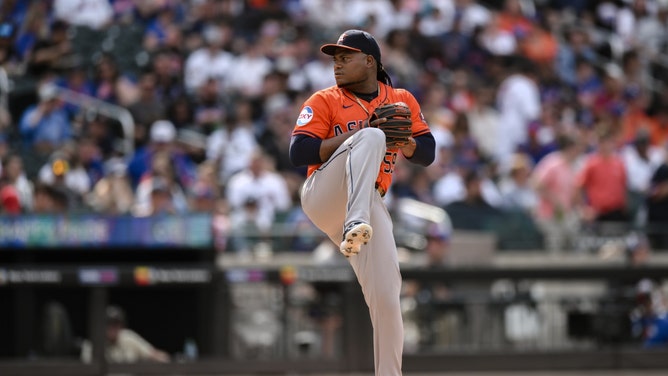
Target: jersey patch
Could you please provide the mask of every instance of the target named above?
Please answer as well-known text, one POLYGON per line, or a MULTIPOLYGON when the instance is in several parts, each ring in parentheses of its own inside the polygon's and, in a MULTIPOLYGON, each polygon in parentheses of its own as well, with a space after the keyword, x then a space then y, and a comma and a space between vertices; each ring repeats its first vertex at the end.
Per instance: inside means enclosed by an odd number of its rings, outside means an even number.
POLYGON ((305 106, 302 110, 298 117, 297 122, 297 126, 303 126, 309 123, 313 117, 313 111, 311 107, 309 106, 305 106))

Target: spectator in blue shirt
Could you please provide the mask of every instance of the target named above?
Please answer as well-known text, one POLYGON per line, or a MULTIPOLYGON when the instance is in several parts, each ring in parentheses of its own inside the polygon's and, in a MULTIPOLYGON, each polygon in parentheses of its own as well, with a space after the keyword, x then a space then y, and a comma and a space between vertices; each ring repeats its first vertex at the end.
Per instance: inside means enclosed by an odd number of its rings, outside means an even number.
POLYGON ((67 113, 58 97, 57 88, 51 84, 46 84, 39 89, 39 102, 27 108, 21 117, 19 126, 21 135, 24 145, 43 155, 49 154, 58 148, 64 143, 72 138, 73 134, 72 125, 67 113))

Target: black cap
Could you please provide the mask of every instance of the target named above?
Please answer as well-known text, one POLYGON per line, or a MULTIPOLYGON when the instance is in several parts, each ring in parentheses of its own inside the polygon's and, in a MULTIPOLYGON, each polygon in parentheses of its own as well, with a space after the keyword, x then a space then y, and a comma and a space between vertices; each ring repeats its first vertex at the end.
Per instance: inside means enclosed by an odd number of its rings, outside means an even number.
POLYGON ((376 60, 378 68, 377 79, 390 85, 392 85, 389 76, 383 67, 381 60, 381 55, 380 48, 374 37, 369 33, 362 30, 352 29, 346 31, 339 36, 336 44, 326 44, 320 47, 320 51, 328 55, 333 56, 338 48, 341 48, 357 52, 361 52, 372 56, 376 60))
POLYGON ((381 61, 381 55, 379 46, 371 34, 365 31, 352 29, 347 31, 340 35, 336 44, 326 44, 321 47, 321 51, 326 54, 333 56, 337 48, 342 48, 371 55, 379 64, 381 61))

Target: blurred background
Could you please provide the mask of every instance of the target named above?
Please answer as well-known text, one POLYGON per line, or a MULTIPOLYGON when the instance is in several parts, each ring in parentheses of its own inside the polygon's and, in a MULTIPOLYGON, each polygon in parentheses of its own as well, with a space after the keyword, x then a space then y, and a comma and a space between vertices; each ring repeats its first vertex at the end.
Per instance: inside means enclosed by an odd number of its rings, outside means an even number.
POLYGON ((668 369, 665 351, 668 341, 668 90, 668 0, 336 0, 2 0, 0 8, 0 375, 38 375, 294 373, 368 372, 373 369, 370 321, 350 265, 301 212, 298 194, 306 169, 293 167, 287 158, 290 136, 301 105, 314 91, 333 85, 332 58, 319 52, 319 45, 334 41, 347 28, 371 31, 381 45, 383 63, 395 84, 414 93, 437 141, 437 160, 426 169, 398 160, 386 202, 393 216, 404 281, 402 300, 406 330, 404 368, 407 372, 502 370, 668 369))

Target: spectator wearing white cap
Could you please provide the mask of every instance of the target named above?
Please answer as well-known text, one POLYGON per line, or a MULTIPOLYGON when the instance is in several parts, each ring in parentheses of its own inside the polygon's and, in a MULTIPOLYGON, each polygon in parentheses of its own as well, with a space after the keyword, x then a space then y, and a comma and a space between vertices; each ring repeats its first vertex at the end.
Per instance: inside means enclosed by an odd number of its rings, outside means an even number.
POLYGON ((27 108, 21 117, 19 124, 20 133, 25 146, 43 155, 48 155, 69 140, 73 136, 72 125, 68 117, 67 113, 58 97, 58 91, 54 84, 45 84, 39 88, 38 93, 39 99, 38 103, 27 108))
POLYGON ((133 189, 136 189, 142 177, 149 171, 155 154, 163 152, 169 155, 175 170, 175 177, 179 184, 185 189, 189 189, 192 184, 195 180, 196 172, 196 165, 175 143, 177 132, 173 123, 168 120, 161 119, 154 122, 150 128, 150 137, 147 145, 137 150, 130 160, 128 167, 128 173, 133 189))

